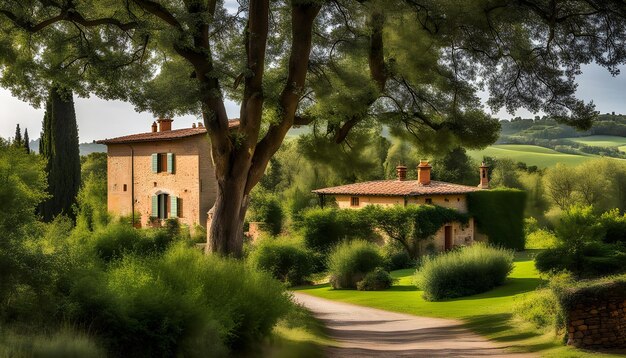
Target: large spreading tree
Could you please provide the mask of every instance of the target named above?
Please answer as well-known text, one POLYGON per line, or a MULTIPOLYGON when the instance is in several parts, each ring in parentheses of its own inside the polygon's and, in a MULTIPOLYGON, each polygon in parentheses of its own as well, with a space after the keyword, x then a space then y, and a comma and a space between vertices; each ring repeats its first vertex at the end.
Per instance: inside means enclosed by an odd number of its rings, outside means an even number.
POLYGON ((312 125, 320 145, 331 142, 349 147, 352 134, 372 127, 372 121, 381 121, 397 135, 405 136, 427 149, 445 146, 483 147, 496 139, 499 124, 484 111, 477 95, 482 89, 489 93, 488 105, 494 110, 505 108, 511 112, 521 107, 545 113, 564 123, 587 129, 595 117, 594 105, 575 99, 575 76, 580 73, 580 65, 595 62, 615 73, 624 60, 625 8, 621 1, 579 0, 369 0, 186 0, 2 0, 0 4, 0 85, 10 88, 14 94, 37 105, 53 83, 85 97, 89 92, 108 99, 121 99, 159 115, 201 114, 208 130, 218 187, 207 247, 210 251, 237 255, 241 254, 243 222, 252 188, 259 182, 272 155, 278 150, 288 130, 295 125, 312 125), (230 132, 224 101, 226 97, 240 102, 240 127, 230 132))

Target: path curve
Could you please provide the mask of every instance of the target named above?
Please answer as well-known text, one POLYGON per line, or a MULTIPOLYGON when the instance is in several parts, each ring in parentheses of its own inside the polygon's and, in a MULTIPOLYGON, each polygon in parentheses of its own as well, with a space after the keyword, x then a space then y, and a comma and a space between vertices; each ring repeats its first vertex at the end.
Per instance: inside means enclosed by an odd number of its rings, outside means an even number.
POLYGON ((462 327, 462 321, 446 319, 422 317, 398 313, 333 301, 295 292, 294 299, 308 309, 327 327, 329 336, 338 342, 338 347, 327 347, 327 357, 480 357, 534 357, 528 354, 511 354, 496 344, 462 327))

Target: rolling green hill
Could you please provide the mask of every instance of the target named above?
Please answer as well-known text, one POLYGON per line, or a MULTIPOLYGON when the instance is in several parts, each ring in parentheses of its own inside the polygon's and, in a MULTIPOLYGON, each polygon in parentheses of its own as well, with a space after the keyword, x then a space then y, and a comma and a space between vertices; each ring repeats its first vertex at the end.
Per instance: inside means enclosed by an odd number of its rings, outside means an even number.
POLYGON ((503 144, 490 146, 483 150, 468 151, 468 155, 475 160, 480 161, 485 156, 497 158, 509 158, 517 162, 524 162, 530 166, 535 165, 540 168, 550 167, 560 163, 568 165, 577 165, 590 159, 599 157, 590 155, 578 155, 561 153, 554 150, 538 146, 527 145, 503 144))
POLYGON ((626 151, 626 137, 615 136, 599 135, 595 135, 591 136, 579 137, 564 138, 570 140, 587 145, 591 146, 612 147, 618 147, 622 151, 626 151))

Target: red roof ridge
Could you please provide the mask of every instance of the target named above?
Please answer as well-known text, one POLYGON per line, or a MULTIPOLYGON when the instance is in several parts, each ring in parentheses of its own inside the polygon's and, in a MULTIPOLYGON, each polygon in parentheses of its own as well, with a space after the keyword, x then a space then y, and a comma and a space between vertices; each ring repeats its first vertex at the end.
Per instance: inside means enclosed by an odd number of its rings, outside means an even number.
MULTIPOLYGON (((197 127, 193 128, 184 128, 158 132, 148 132, 129 135, 96 141, 99 144, 117 144, 126 143, 143 142, 162 141, 175 140, 192 136, 204 134, 207 132, 206 127, 197 127)), ((233 120, 229 120, 229 128, 237 128, 240 123, 238 118, 233 120)))
POLYGON ((312 193, 327 195, 352 195, 375 196, 415 196, 439 194, 462 194, 482 190, 476 187, 439 181, 433 181, 428 185, 424 185, 415 180, 402 180, 392 179, 390 180, 379 180, 349 184, 338 186, 313 190, 312 193))

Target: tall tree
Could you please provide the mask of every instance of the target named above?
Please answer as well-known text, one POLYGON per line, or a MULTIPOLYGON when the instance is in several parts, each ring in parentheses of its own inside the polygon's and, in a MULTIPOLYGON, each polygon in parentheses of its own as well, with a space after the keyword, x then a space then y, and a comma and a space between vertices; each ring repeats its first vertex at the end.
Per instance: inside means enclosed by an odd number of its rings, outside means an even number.
POLYGON ((27 129, 26 128, 24 132, 23 145, 24 149, 27 154, 30 154, 31 150, 30 149, 30 140, 27 129))
POLYGON ((42 132, 40 142, 40 153, 46 164, 46 171, 48 175, 48 190, 50 197, 41 204, 40 213, 45 221, 49 221, 60 214, 74 216, 73 204, 75 204, 81 181, 81 174, 78 133, 72 92, 53 86, 50 91, 42 126, 42 132))
POLYGON ((14 147, 19 148, 23 146, 23 141, 20 126, 18 123, 16 126, 15 138, 14 136, 13 143, 12 143, 14 147))
POLYGON ((594 61, 616 74, 618 65, 626 59, 625 7, 620 1, 571 0, 479 0, 475 1, 403 0, 254 0, 243 1, 202 0, 86 0, 80 1, 6 0, 0 3, 0 43, 1 85, 11 88, 13 94, 37 104, 53 82, 84 96, 93 93, 104 98, 132 101, 138 109, 169 115, 201 112, 210 138, 218 190, 207 247, 210 251, 238 255, 242 254, 243 220, 249 204, 251 189, 259 182, 269 161, 293 125, 313 124, 325 140, 350 145, 353 128, 369 127, 373 121, 382 121, 394 131, 429 149, 447 145, 476 148, 492 143, 498 135, 499 123, 485 113, 476 94, 482 88, 490 93, 489 105, 494 109, 505 108, 512 112, 521 107, 545 112, 561 122, 588 129, 596 114, 592 104, 575 99, 575 80, 582 65, 594 61), (234 133, 229 130, 224 97, 240 102, 240 125, 234 133))

